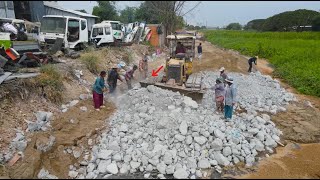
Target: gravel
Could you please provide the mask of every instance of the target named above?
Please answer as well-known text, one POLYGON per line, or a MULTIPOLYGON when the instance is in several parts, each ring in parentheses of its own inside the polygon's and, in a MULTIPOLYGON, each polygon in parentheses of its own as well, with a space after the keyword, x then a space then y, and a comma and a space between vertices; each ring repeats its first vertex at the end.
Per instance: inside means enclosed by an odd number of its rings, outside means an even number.
MULTIPOLYGON (((108 173, 114 174, 119 173, 133 173, 141 171, 149 178, 151 171, 156 170, 162 175, 173 174, 174 178, 195 178, 200 176, 201 169, 214 168, 219 172, 222 166, 232 165, 243 161, 247 166, 252 166, 256 159, 258 152, 264 151, 273 152, 282 133, 275 125, 267 114, 273 110, 277 112, 286 110, 284 106, 296 98, 279 86, 279 82, 259 73, 246 75, 231 73, 227 75, 233 77, 238 89, 238 97, 240 108, 247 109, 246 113, 239 114, 235 113, 231 122, 227 122, 223 119, 223 115, 215 112, 215 107, 213 99, 214 91, 210 90, 205 94, 202 104, 198 104, 190 98, 174 92, 151 86, 144 88, 134 88, 118 98, 117 104, 118 110, 109 121, 110 131, 102 133, 97 140, 98 144, 93 146, 93 160, 88 164, 86 178, 94 178, 100 173, 102 177, 108 173), (93 171, 96 166, 99 171, 93 171)), ((218 74, 217 72, 203 72, 205 86, 212 87, 218 74)))

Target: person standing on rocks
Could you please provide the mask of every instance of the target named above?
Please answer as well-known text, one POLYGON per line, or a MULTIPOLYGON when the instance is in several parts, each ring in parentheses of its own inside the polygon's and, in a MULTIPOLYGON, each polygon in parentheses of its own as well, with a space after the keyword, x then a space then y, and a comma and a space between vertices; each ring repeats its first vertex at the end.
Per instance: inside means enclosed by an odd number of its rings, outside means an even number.
POLYGON ((232 119, 233 108, 235 105, 237 101, 236 97, 237 93, 237 90, 234 84, 233 83, 233 79, 229 77, 225 80, 228 86, 226 87, 225 96, 225 104, 224 108, 225 114, 225 119, 230 120, 232 119))
POLYGON ((226 73, 225 72, 225 68, 223 67, 221 67, 219 71, 220 71, 220 76, 223 80, 223 83, 225 83, 225 81, 228 77, 226 73))
POLYGON ((223 83, 223 79, 221 78, 217 78, 216 83, 214 87, 215 93, 216 107, 217 111, 223 112, 224 110, 224 102, 225 88, 223 83))
POLYGON ((117 84, 117 80, 119 79, 122 83, 123 81, 120 77, 119 73, 118 72, 119 70, 118 65, 113 65, 112 69, 111 70, 108 75, 107 81, 109 86, 109 92, 112 93, 113 93, 116 88, 117 84))
POLYGON ((256 57, 251 57, 248 61, 249 67, 248 71, 249 73, 252 72, 252 64, 255 63, 253 64, 257 65, 257 62, 258 56, 254 56, 256 57))
POLYGON ((201 42, 197 48, 198 52, 198 59, 201 60, 202 54, 202 44, 201 42))
POLYGON ((101 71, 100 76, 96 78, 95 82, 93 86, 93 94, 94 108, 98 111, 100 111, 100 108, 104 108, 105 106, 103 104, 103 92, 106 91, 107 91, 107 87, 105 85, 105 81, 104 79, 107 73, 105 72, 107 71, 101 71))
POLYGON ((132 86, 131 81, 133 77, 133 75, 136 69, 137 70, 138 69, 137 65, 135 65, 132 67, 134 68, 126 72, 125 77, 126 83, 127 81, 128 89, 132 89, 132 86))
POLYGON ((142 55, 144 55, 144 57, 140 60, 139 65, 139 69, 140 73, 142 70, 145 78, 147 77, 148 67, 148 57, 146 53, 142 55))

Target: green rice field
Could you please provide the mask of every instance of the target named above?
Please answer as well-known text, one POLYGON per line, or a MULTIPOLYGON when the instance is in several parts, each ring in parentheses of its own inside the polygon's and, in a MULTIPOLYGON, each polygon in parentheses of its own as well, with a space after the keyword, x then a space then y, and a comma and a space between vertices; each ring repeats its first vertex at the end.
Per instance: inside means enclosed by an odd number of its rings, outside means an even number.
POLYGON ((258 32, 238 31, 216 30, 203 31, 207 40, 212 43, 220 46, 224 48, 236 50, 245 55, 252 56, 258 55, 260 57, 266 58, 275 68, 274 74, 283 79, 289 84, 295 88, 301 93, 320 97, 320 32, 258 32))

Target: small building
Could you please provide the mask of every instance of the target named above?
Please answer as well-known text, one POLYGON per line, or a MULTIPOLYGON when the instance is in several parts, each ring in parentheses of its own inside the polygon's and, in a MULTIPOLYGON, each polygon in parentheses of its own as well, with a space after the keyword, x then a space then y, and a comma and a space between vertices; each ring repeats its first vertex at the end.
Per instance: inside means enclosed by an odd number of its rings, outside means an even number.
POLYGON ((13 1, 0 1, 0 17, 3 18, 15 18, 15 14, 13 1))

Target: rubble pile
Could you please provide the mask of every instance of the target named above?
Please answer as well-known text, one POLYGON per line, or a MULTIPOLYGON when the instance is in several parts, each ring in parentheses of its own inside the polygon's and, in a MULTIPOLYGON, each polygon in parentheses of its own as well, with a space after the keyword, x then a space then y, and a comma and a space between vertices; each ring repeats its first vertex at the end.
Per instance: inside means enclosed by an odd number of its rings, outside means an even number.
MULTIPOLYGON (((255 73, 250 73, 249 75, 245 75, 237 73, 228 73, 228 76, 233 78, 238 91, 238 95, 237 96, 240 107, 248 111, 252 112, 256 111, 263 112, 269 112, 275 114, 282 111, 286 111, 285 106, 291 101, 296 101, 296 99, 292 93, 288 93, 285 89, 280 86, 279 81, 273 79, 269 76, 263 75, 259 72, 255 73)), ((214 86, 216 79, 219 75, 219 72, 211 72, 207 71, 202 73, 204 80, 204 85, 209 88, 214 86)), ((209 89, 204 98, 204 107, 210 107, 215 106, 214 98, 214 90, 209 89)))
MULTIPOLYGON (((250 167, 257 159, 258 153, 264 151, 272 153, 280 139, 282 132, 276 128, 269 115, 265 114, 258 115, 255 108, 256 102, 242 96, 249 91, 240 89, 245 85, 238 85, 240 104, 245 108, 253 108, 247 113, 235 114, 232 121, 228 122, 223 119, 223 115, 215 112, 212 106, 208 108, 207 104, 199 105, 189 97, 183 96, 178 93, 151 86, 144 88, 136 88, 121 96, 118 102, 118 111, 110 120, 111 131, 102 134, 98 139, 100 144, 93 146, 91 156, 85 173, 78 173, 77 177, 95 178, 102 175, 134 173, 139 171, 145 173, 145 177, 149 177, 151 171, 158 170, 158 178, 164 178, 164 175, 171 175, 175 178, 200 178, 205 175, 200 170, 213 167, 220 173, 223 166, 233 165, 239 162, 243 162, 250 167)), ((237 83, 242 80, 249 81, 246 85, 250 92, 249 96, 256 95, 249 90, 255 81, 257 87, 250 90, 257 91, 270 84, 258 81, 267 81, 260 75, 252 75, 244 77, 234 74, 234 78, 237 83)), ((269 90, 277 95, 287 96, 282 90, 272 86, 269 90)), ((214 74, 206 73, 208 86, 215 82, 214 74)), ((279 104, 283 102, 271 101, 279 104)), ((274 99, 266 95, 266 98, 274 99)))

